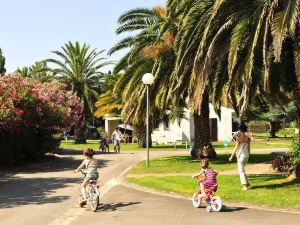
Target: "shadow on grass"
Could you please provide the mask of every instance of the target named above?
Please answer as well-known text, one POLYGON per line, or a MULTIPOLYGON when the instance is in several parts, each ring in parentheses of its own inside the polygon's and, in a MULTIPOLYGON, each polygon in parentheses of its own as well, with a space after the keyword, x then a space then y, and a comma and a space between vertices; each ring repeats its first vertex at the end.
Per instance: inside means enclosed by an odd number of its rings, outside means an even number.
POLYGON ((120 203, 115 203, 100 205, 98 209, 101 211, 115 211, 122 208, 133 205, 139 204, 142 202, 118 202, 120 203))
POLYGON ((27 179, 19 178, 9 178, 5 183, 5 185, 1 184, 0 189, 1 194, 0 197, 0 208, 11 208, 19 206, 31 204, 40 205, 51 203, 56 203, 63 202, 71 197, 67 195, 59 195, 51 196, 51 194, 55 194, 57 189, 65 188, 69 186, 74 183, 78 183, 82 180, 79 178, 25 178, 27 179))
MULTIPOLYGON (((250 188, 253 189, 259 189, 263 188, 268 189, 274 189, 287 187, 296 185, 300 187, 300 182, 296 180, 290 181, 286 180, 288 181, 283 182, 278 184, 279 183, 270 184, 254 185, 250 188)), ((267 182, 270 181, 274 181, 286 178, 288 176, 278 175, 279 176, 273 175, 257 175, 253 176, 250 176, 249 179, 251 184, 251 180, 258 179, 261 181, 259 182, 263 181, 267 182)))
POLYGON ((184 145, 176 145, 176 149, 174 145, 154 145, 150 148, 154 150, 159 149, 171 149, 173 148, 174 150, 178 149, 182 149, 186 150, 186 146, 184 145))
MULTIPOLYGON (((158 159, 156 159, 156 161, 160 161, 161 160, 166 162, 167 163, 184 163, 195 164, 199 164, 199 159, 194 160, 190 157, 192 156, 174 156, 170 157, 165 157, 158 159)), ((276 157, 276 155, 272 153, 267 153, 269 154, 251 154, 248 163, 259 163, 268 162, 272 160, 276 157)), ((210 162, 217 165, 221 165, 228 164, 229 160, 230 154, 220 154, 214 159, 209 159, 210 162)))

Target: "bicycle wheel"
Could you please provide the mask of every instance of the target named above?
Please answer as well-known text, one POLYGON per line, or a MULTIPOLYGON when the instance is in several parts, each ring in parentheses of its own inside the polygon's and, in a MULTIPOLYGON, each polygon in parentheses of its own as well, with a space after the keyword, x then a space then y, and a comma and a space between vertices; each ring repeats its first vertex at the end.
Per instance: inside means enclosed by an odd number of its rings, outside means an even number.
POLYGON ((90 190, 90 194, 89 205, 91 209, 91 210, 95 212, 98 208, 99 204, 99 196, 95 187, 91 187, 90 190))
POLYGON ((201 205, 201 197, 200 199, 198 193, 194 193, 193 197, 192 198, 192 202, 194 207, 199 208, 201 205))
POLYGON ((213 196, 211 199, 211 209, 216 212, 219 212, 222 208, 222 202, 221 198, 217 196, 213 196))

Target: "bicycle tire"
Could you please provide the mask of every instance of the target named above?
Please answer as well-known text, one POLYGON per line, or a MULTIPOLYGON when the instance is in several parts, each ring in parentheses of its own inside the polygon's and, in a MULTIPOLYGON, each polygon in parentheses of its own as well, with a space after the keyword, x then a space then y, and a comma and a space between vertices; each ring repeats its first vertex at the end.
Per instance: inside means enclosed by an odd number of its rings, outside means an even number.
POLYGON ((99 194, 98 196, 96 189, 95 191, 95 187, 91 187, 90 192, 90 196, 89 203, 90 209, 94 212, 96 212, 98 208, 99 204, 99 194))
POLYGON ((196 208, 200 208, 201 206, 201 198, 198 197, 198 193, 194 193, 193 197, 192 198, 192 202, 194 207, 196 208))
POLYGON ((221 211, 222 207, 222 201, 220 197, 218 196, 213 196, 211 199, 211 208, 214 212, 218 212, 221 211))

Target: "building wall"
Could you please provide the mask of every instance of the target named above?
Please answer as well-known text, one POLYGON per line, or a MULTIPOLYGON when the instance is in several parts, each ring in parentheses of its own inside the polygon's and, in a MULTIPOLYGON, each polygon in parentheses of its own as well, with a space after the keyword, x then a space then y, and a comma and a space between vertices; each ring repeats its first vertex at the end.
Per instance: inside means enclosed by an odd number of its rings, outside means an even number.
POLYGON ((118 127, 119 123, 120 125, 121 119, 112 120, 106 119, 105 119, 105 131, 108 135, 109 140, 110 139, 112 134, 116 127, 118 127))
POLYGON ((152 135, 151 135, 153 143, 154 142, 156 142, 160 144, 165 143, 169 143, 174 142, 177 140, 191 141, 191 127, 190 122, 191 124, 190 117, 190 112, 189 110, 185 110, 185 114, 186 118, 182 119, 181 118, 180 125, 176 119, 174 122, 169 121, 169 128, 166 128, 164 123, 160 123, 158 128, 154 129, 152 135))
MULTIPOLYGON (((153 131, 152 135, 152 139, 154 142, 163 143, 173 142, 177 140, 194 141, 194 118, 190 111, 186 109, 185 112, 186 119, 182 119, 180 125, 179 125, 177 121, 173 122, 174 123, 170 122, 169 129, 165 129, 164 123, 159 124, 159 127, 153 131)), ((217 118, 217 127, 218 141, 222 141, 226 139, 230 140, 232 135, 232 116, 233 110, 225 107, 221 107, 221 120, 218 116, 214 110, 213 106, 210 103, 210 118, 217 118)))
POLYGON ((232 135, 232 114, 234 111, 234 110, 222 106, 221 109, 221 118, 219 118, 214 109, 212 105, 210 103, 210 118, 216 118, 218 121, 218 141, 222 141, 226 139, 229 140, 231 139, 232 135))

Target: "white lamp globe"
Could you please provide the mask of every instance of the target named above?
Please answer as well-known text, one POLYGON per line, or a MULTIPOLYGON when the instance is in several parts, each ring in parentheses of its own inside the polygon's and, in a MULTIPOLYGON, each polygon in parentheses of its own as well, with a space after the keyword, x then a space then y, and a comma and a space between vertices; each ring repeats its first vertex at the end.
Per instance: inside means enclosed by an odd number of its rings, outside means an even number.
POLYGON ((142 78, 142 82, 146 85, 150 85, 153 84, 154 80, 154 76, 150 73, 145 73, 147 74, 144 74, 142 78))

